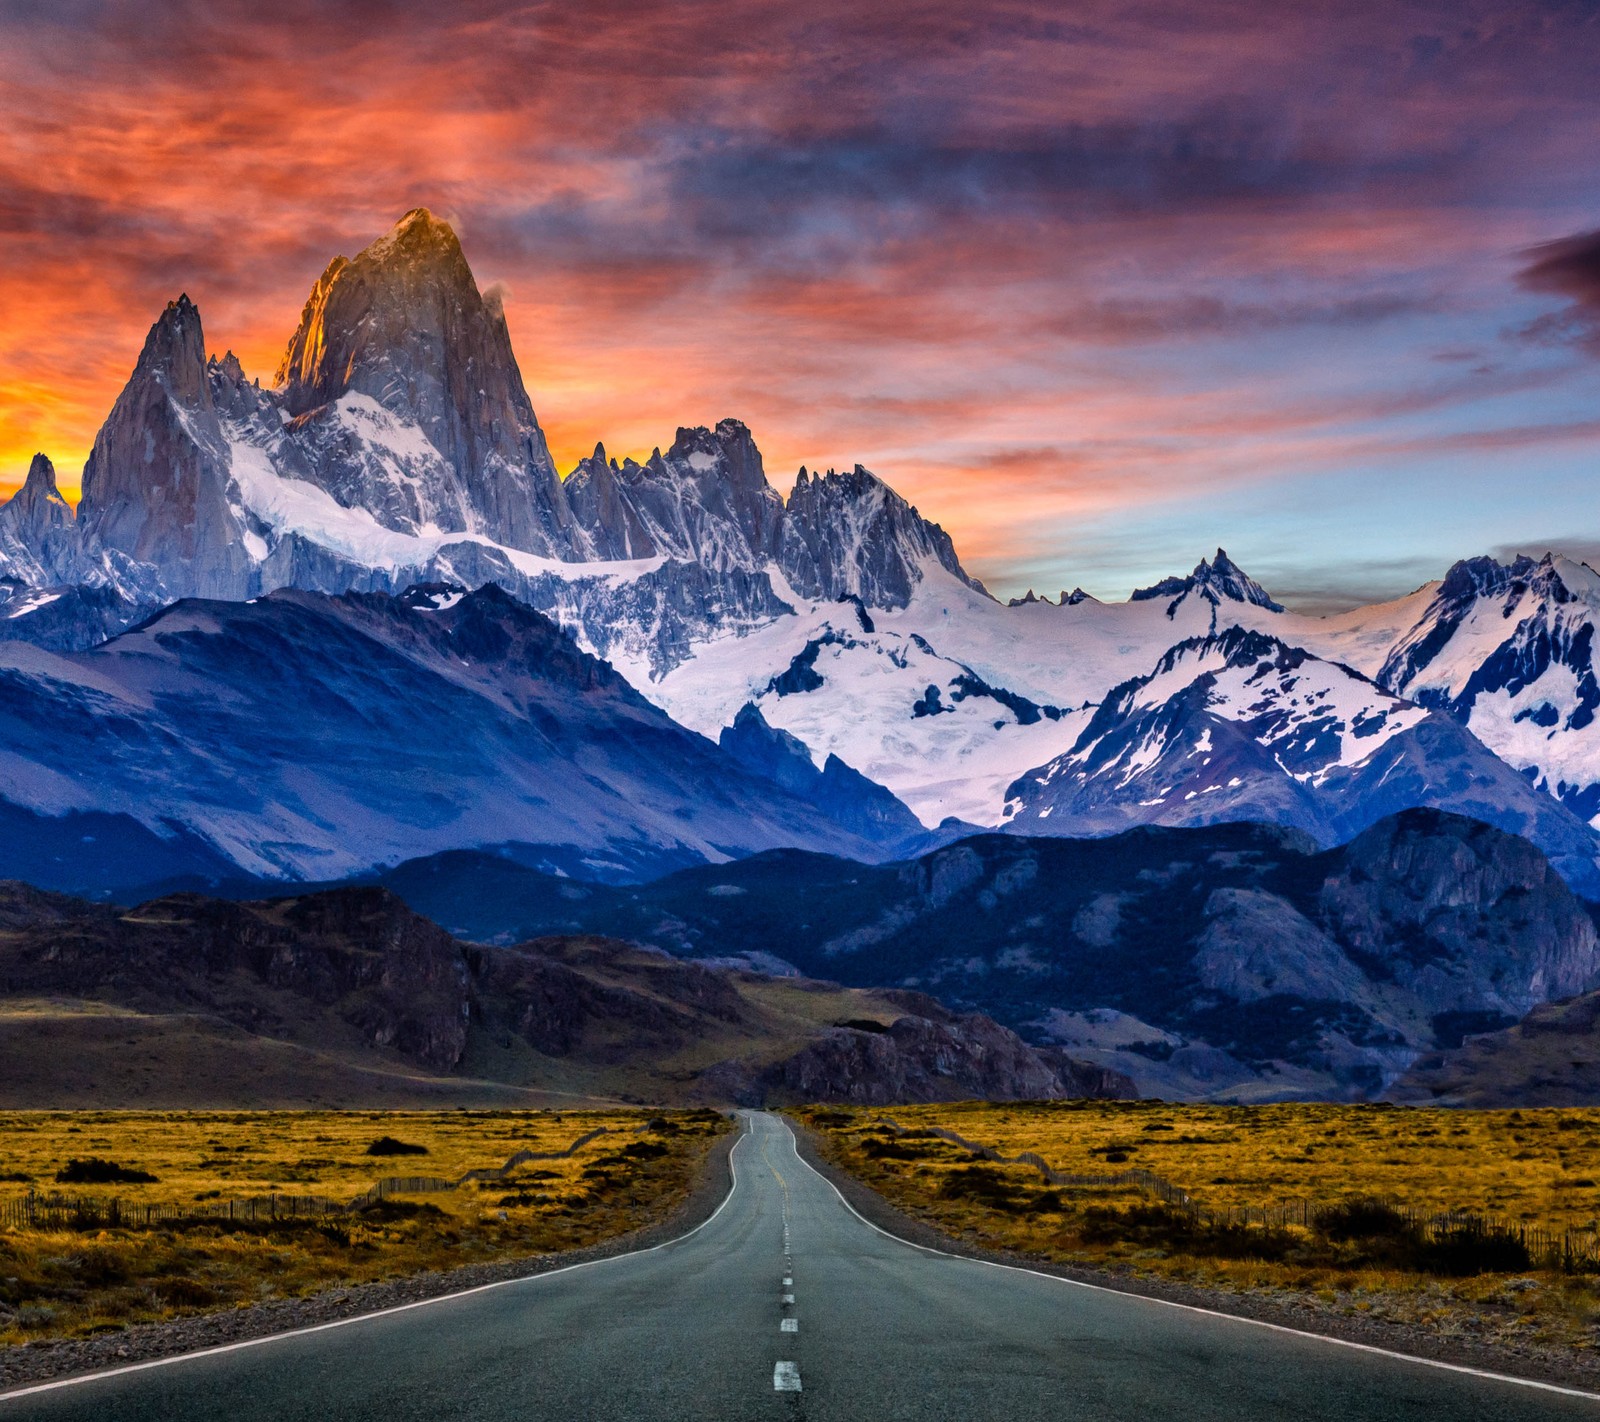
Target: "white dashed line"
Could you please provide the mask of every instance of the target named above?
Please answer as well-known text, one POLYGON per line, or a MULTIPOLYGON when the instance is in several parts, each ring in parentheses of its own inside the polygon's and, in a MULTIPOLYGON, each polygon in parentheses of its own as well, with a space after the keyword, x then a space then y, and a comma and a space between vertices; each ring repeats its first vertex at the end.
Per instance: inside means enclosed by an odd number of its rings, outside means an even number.
POLYGON ((795 1295, 792 1293, 784 1293, 781 1298, 781 1302, 785 1305, 793 1305, 795 1302, 795 1295))
POLYGON ((785 1276, 782 1280, 782 1284, 786 1287, 792 1286, 793 1281, 791 1276, 785 1276))
POLYGON ((775 1391, 802 1391, 801 1381, 797 1364, 791 1361, 780 1361, 775 1364, 773 1383, 775 1391))
POLYGON ((797 1333, 799 1328, 799 1323, 797 1319, 793 1318, 784 1318, 780 1324, 780 1331, 786 1333, 797 1333))

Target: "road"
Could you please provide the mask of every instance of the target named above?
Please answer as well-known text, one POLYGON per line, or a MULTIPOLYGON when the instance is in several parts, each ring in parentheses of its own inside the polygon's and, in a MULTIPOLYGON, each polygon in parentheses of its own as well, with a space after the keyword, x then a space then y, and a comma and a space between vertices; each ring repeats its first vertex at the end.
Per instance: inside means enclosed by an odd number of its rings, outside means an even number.
POLYGON ((397 1422, 444 1419, 650 1422, 654 1419, 839 1419, 843 1422, 971 1422, 975 1419, 1221 1420, 1500 1422, 1600 1415, 1600 1401, 1476 1376, 914 1248, 883 1235, 851 1212, 831 1185, 799 1158, 789 1128, 777 1117, 755 1113, 733 1153, 736 1186, 716 1215, 693 1234, 657 1248, 334 1327, 44 1391, 0 1397, 0 1420, 93 1418, 98 1422, 397 1422))

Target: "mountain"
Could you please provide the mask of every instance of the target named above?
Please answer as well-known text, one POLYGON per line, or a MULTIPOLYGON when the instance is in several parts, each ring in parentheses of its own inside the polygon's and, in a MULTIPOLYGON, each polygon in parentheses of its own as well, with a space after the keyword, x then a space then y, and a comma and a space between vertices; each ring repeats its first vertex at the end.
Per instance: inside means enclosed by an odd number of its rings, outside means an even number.
POLYGON ((42 452, 33 457, 25 481, 17 493, 0 508, 0 577, 23 587, 45 587, 59 581, 72 550, 74 512, 57 490, 55 467, 42 452))
MULTIPOLYGON (((750 705, 768 731, 803 746, 833 810, 910 853, 919 831, 945 837, 981 827, 1078 836, 1154 819, 1174 824, 1263 815, 1332 842, 1407 804, 1457 809, 1533 837, 1584 892, 1599 892, 1600 769, 1592 647, 1600 577, 1567 559, 1470 560, 1407 599, 1322 620, 1290 613, 1223 551, 1116 604, 1074 593, 1000 606, 963 567, 949 536, 868 470, 800 472, 786 496, 771 481, 751 431, 736 419, 685 428, 642 463, 596 451, 560 480, 521 376, 497 288, 480 289, 451 226, 421 208, 315 280, 271 387, 249 377, 233 354, 208 355, 199 309, 184 295, 160 313, 88 459, 77 518, 55 492, 47 459, 0 515, 0 640, 77 654, 189 597, 239 602, 279 591, 402 594, 415 584, 497 588, 553 619, 689 731, 751 749, 735 722, 750 705), (1264 691, 1242 659, 1248 636, 1268 639, 1273 686, 1260 705, 1219 698, 1264 691), (869 787, 885 787, 919 822, 906 819, 869 787), (1314 681, 1325 695, 1319 707, 1295 699, 1314 681)), ((195 873, 208 856, 186 842, 172 869, 195 873)), ((802 776, 793 747, 756 758, 802 776)))
POLYGON ((1487 557, 1467 560, 1452 567, 1411 626, 1392 646, 1376 674, 1381 684, 1424 705, 1439 708, 1468 726, 1490 749, 1585 820, 1600 821, 1600 728, 1594 721, 1600 698, 1595 668, 1595 635, 1600 616, 1600 576, 1584 565, 1548 554, 1538 561, 1522 556, 1505 565, 1487 557))
MULTIPOLYGON (((86 466, 80 515, 48 581, 115 586, 125 599, 125 626, 179 596, 243 599, 276 589, 398 591, 419 582, 494 583, 575 629, 589 651, 637 664, 639 681, 678 665, 698 640, 745 633, 790 612, 793 589, 830 598, 850 594, 903 603, 930 566, 977 588, 961 569, 948 536, 864 469, 813 479, 803 473, 788 504, 769 482, 750 432, 737 421, 680 430, 667 454, 614 464, 600 447, 563 482, 557 475, 512 350, 498 295, 480 291, 450 225, 417 208, 352 259, 337 257, 314 284, 270 390, 249 379, 233 354, 207 358, 199 310, 184 295, 158 318, 86 466)), ((19 544, 21 582, 41 587, 31 537, 19 544)))
POLYGON ((475 533, 508 547, 559 559, 574 552, 572 522, 563 491, 516 363, 501 303, 495 293, 481 294, 452 228, 419 207, 352 259, 335 258, 315 284, 277 372, 278 407, 289 417, 288 428, 304 451, 308 476, 344 507, 366 509, 383 527, 414 535, 425 529, 475 533))
POLYGON ((86 561, 103 549, 119 553, 141 569, 140 590, 152 603, 182 594, 239 599, 255 590, 245 521, 229 499, 230 454, 207 375, 204 339, 198 311, 185 294, 169 304, 150 330, 133 373, 96 438, 84 472, 77 520, 86 561))
POLYGON ((463 945, 380 889, 349 889, 266 902, 230 903, 181 894, 118 911, 11 884, 0 884, 0 1100, 6 1107, 346 1105, 572 1103, 573 1098, 759 1104, 822 1099, 877 1104, 979 1095, 999 1099, 1130 1093, 1116 1075, 1028 1045, 987 1018, 951 1013, 920 993, 863 991, 684 962, 599 937, 548 938, 505 949, 463 945), (25 1032, 10 1029, 16 1003, 26 1004, 25 1032))
MULTIPOLYGON (((1179 603, 1190 597, 1205 601, 1215 609, 1224 609, 1228 603, 1241 603, 1260 607, 1273 612, 1284 612, 1284 608, 1272 599, 1261 585, 1251 578, 1219 547, 1213 560, 1202 560, 1188 577, 1165 579, 1152 586, 1136 590, 1131 594, 1130 602, 1161 600, 1167 604, 1169 617, 1173 616, 1179 603)), ((1069 595, 1063 594, 1062 602, 1067 602, 1069 595)))
POLYGON ((491 586, 471 594, 432 585, 404 595, 278 592, 250 603, 182 600, 133 630, 84 653, 52 653, 20 643, 0 643, 0 780, 0 872, 47 886, 105 892, 175 876, 334 879, 445 848, 493 845, 580 873, 633 875, 785 845, 838 846, 874 858, 875 845, 664 715, 546 618, 491 586))
POLYGON ((442 856, 389 870, 383 881, 416 908, 472 937, 601 932, 696 958, 749 953, 754 961, 853 984, 884 984, 933 993, 955 1007, 985 1012, 1032 1040, 1129 1074, 1147 1095, 1249 1099, 1303 1096, 1362 1097, 1379 1092, 1422 1054, 1518 1016, 1540 1003, 1600 985, 1600 944, 1592 916, 1536 847, 1487 825, 1438 811, 1412 810, 1381 820, 1344 847, 1321 851, 1300 832, 1241 823, 1191 829, 1141 828, 1098 840, 977 836, 899 864, 872 866, 791 850, 681 871, 645 885, 575 884, 511 865, 485 866, 477 856, 442 856))
POLYGON ((719 737, 719 746, 744 768, 810 804, 847 829, 882 847, 886 858, 928 847, 939 837, 929 834, 909 809, 888 790, 855 771, 836 756, 829 755, 819 771, 809 750, 795 737, 769 726, 754 703, 746 705, 719 737))
POLYGON ((1526 782, 1453 719, 1391 695, 1351 670, 1261 633, 1235 627, 1216 635, 1180 642, 1166 653, 1150 675, 1126 682, 1105 697, 1071 750, 1015 781, 1008 792, 1008 827, 1030 835, 1057 818, 1078 833, 1109 833, 1138 824, 1201 824, 1251 820, 1303 829, 1324 845, 1347 841, 1384 816, 1416 806, 1442 808, 1485 821, 1537 843, 1578 889, 1600 899, 1595 839, 1589 827, 1526 782))

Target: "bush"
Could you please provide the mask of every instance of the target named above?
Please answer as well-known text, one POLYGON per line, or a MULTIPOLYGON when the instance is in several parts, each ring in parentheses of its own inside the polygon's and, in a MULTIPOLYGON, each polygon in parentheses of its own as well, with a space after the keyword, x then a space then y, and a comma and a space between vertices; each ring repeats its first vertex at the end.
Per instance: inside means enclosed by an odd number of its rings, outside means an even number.
POLYGON ((1357 1240, 1394 1239, 1410 1238, 1416 1233, 1413 1225, 1393 1207, 1376 1200, 1356 1198, 1317 1212, 1314 1222, 1316 1232, 1329 1240, 1342 1243, 1357 1240))
POLYGON ((1531 1259, 1525 1243, 1519 1236, 1502 1227, 1470 1225, 1443 1231, 1434 1239, 1420 1244, 1417 1253, 1417 1266, 1427 1272, 1452 1277, 1465 1277, 1485 1273, 1520 1273, 1531 1267, 1531 1259))
POLYGON ((627 1157, 637 1160, 646 1160, 659 1158, 668 1155, 669 1151, 667 1147, 658 1143, 641 1141, 630 1144, 623 1149, 622 1154, 627 1157))
POLYGON ((1131 1243, 1201 1258, 1242 1259, 1281 1261, 1296 1251, 1298 1241, 1288 1231, 1243 1225, 1205 1223, 1187 1213, 1152 1203, 1121 1209, 1093 1206, 1084 1211, 1080 1233, 1085 1243, 1131 1243))
POLYGON ((125 1167, 113 1161, 96 1157, 70 1158, 68 1163, 56 1172, 55 1179, 58 1183, 79 1184, 138 1183, 157 1183, 157 1176, 132 1167, 125 1167))
POLYGON ((939 1197, 946 1200, 965 1199, 1005 1212, 1020 1213, 1028 1208, 1028 1201, 1015 1182, 1002 1171, 993 1167, 976 1165, 952 1170, 943 1176, 938 1189, 939 1197))
POLYGON ((914 1147, 905 1145, 894 1139, 884 1139, 870 1136, 863 1139, 860 1145, 861 1152, 870 1159, 915 1160, 922 1158, 922 1152, 914 1147))
POLYGON ((365 1153, 369 1156, 385 1157, 400 1156, 416 1156, 429 1154, 428 1147, 402 1141, 386 1135, 379 1138, 370 1145, 365 1153))
POLYGON ((437 1206, 430 1203, 390 1199, 386 1198, 364 1207, 361 1211, 362 1218, 368 1222, 385 1223, 416 1219, 425 1217, 444 1218, 444 1212, 437 1206))

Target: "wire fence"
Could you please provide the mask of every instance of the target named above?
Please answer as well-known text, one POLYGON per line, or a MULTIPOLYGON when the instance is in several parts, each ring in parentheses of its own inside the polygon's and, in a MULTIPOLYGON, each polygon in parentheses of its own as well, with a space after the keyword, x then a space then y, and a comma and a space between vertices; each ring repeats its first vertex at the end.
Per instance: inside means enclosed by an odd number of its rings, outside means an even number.
MULTIPOLYGON (((454 1179, 435 1176, 392 1176, 379 1179, 368 1190, 350 1200, 340 1200, 318 1195, 269 1195, 222 1201, 168 1202, 137 1202, 115 1197, 32 1191, 22 1197, 0 1202, 0 1226, 18 1229, 145 1227, 167 1222, 217 1221, 259 1223, 342 1215, 367 1209, 390 1197, 453 1191, 473 1182, 503 1180, 527 1163, 569 1158, 598 1137, 611 1133, 628 1134, 636 1132, 603 1126, 580 1135, 564 1148, 550 1152, 518 1151, 499 1167, 475 1168, 454 1179)), ((648 1122, 635 1130, 648 1130, 648 1122)))
MULTIPOLYGON (((1074 1173, 1057 1170, 1032 1150, 1011 1157, 938 1126, 909 1130, 887 1116, 870 1123, 902 1137, 936 1137, 969 1152, 972 1156, 1002 1165, 1024 1165, 1037 1170, 1046 1184, 1057 1187, 1129 1191, 1151 1196, 1204 1227, 1282 1229, 1292 1227, 1314 1229, 1350 1203, 1346 1200, 1299 1198, 1263 1204, 1215 1207, 1203 1205, 1175 1183, 1141 1167, 1113 1173, 1074 1173)), ((1432 1211, 1387 1197, 1369 1198, 1398 1217, 1422 1239, 1433 1244, 1468 1237, 1480 1239, 1513 1239, 1519 1241, 1535 1266, 1574 1272, 1600 1272, 1600 1232, 1589 1229, 1555 1229, 1490 1214, 1466 1211, 1432 1211)))

